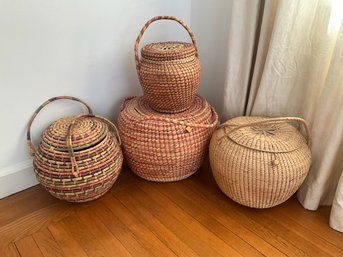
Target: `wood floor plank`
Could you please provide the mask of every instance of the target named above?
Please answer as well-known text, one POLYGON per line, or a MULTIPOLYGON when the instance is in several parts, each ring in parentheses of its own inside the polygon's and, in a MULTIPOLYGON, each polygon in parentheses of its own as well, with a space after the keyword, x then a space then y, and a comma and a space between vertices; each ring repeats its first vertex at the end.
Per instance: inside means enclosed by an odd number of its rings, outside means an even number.
POLYGON ((138 186, 147 194, 153 197, 158 202, 160 202, 163 207, 169 212, 176 216, 183 224, 185 226, 194 231, 202 238, 206 241, 208 245, 215 249, 220 254, 223 256, 227 255, 232 256, 242 256, 235 250, 221 239, 219 238, 205 227, 199 222, 191 216, 186 213, 166 197, 157 190, 151 186, 153 183, 139 183, 138 186))
POLYGON ((97 238, 101 238, 101 243, 109 253, 108 257, 127 257, 132 256, 121 243, 107 228, 100 220, 95 217, 91 209, 84 209, 77 212, 78 218, 82 221, 86 228, 94 234, 97 238))
POLYGON ((26 237, 25 237, 15 242, 15 244, 21 257, 44 257, 41 252, 36 243, 31 235, 26 237))
POLYGON ((84 250, 72 236, 64 229, 63 225, 59 222, 54 222, 49 225, 48 228, 55 240, 58 244, 63 252, 65 256, 71 256, 86 257, 88 256, 84 250))
MULTIPOLYGON (((222 224, 232 224, 232 221, 239 221, 239 224, 245 228, 243 231, 249 235, 252 235, 246 229, 259 236, 262 240, 268 242, 260 245, 264 248, 259 248, 261 253, 268 253, 274 250, 267 245, 269 244, 276 248, 280 252, 289 256, 309 256, 306 252, 300 249, 295 245, 291 244, 276 232, 272 231, 251 217, 255 216, 251 212, 260 211, 238 205, 221 193, 217 188, 209 187, 205 187, 198 181, 189 180, 184 182, 186 183, 204 203, 210 201, 213 205, 213 210, 217 210, 216 216, 222 224), (250 212, 249 215, 245 214, 250 212)), ((250 237, 245 236, 245 240, 249 240, 250 237)), ((256 247, 258 247, 256 242, 252 244, 256 247)))
POLYGON ((52 222, 59 220, 67 216, 72 212, 74 207, 67 203, 60 202, 36 211, 20 218, 0 228, 0 248, 8 245, 11 241, 15 241, 32 234, 32 233, 36 232, 42 228, 47 226, 52 222))
MULTIPOLYGON (((258 210, 244 207, 236 204, 238 211, 250 216, 254 220, 259 223, 263 226, 266 227, 268 231, 276 234, 280 234, 282 239, 290 245, 293 245, 299 249, 303 252, 311 256, 315 255, 322 256, 336 256, 337 252, 341 256, 340 250, 325 243, 325 240, 322 239, 314 234, 309 233, 308 229, 301 230, 303 227, 300 222, 298 227, 296 222, 292 222, 292 220, 288 218, 282 219, 277 216, 277 220, 273 220, 275 215, 271 215, 271 213, 276 212, 281 213, 287 211, 287 209, 283 209, 283 205, 280 205, 273 208, 262 210, 258 210), (295 232, 297 229, 302 231, 300 234, 295 232), (289 231, 291 230, 290 224, 294 225, 293 226, 293 231, 289 231), (311 238, 309 238, 308 234, 312 234, 311 238)), ((210 173, 204 173, 196 178, 194 178, 197 183, 194 183, 195 187, 199 186, 203 189, 207 190, 212 189, 212 193, 218 193, 215 182, 212 177, 210 173), (203 186, 205 181, 213 186, 207 187, 201 187, 201 183, 203 186)), ((283 215, 284 218, 288 216, 283 215)))
POLYGON ((184 226, 182 222, 169 212, 159 203, 152 197, 148 195, 143 191, 137 187, 130 188, 130 194, 145 208, 154 216, 165 226, 173 233, 178 237, 194 251, 200 256, 221 256, 216 250, 212 248, 208 245, 206 240, 200 237, 195 231, 184 226))
POLYGON ((47 228, 43 228, 37 232, 32 235, 35 241, 38 246, 44 257, 66 257, 60 247, 55 240, 48 229, 47 228))
POLYGON ((0 209, 0 227, 10 223, 15 220, 38 210, 46 207, 59 201, 59 200, 51 196, 42 186, 38 185, 38 186, 33 187, 1 200, 0 209))
POLYGON ((0 201, 0 257, 36 256, 79 257, 94 256, 182 256, 186 257, 203 256, 316 256, 343 256, 343 238, 342 234, 329 228, 328 223, 330 212, 330 207, 321 207, 315 212, 306 211, 293 197, 285 203, 270 209, 260 210, 245 207, 232 201, 220 191, 210 171, 209 165, 207 162, 196 174, 185 180, 173 183, 154 183, 143 180, 132 174, 125 166, 117 181, 109 192, 98 200, 82 204, 67 203, 53 198, 40 186, 25 191, 0 201))
POLYGON ((137 218, 141 218, 162 242, 170 248, 177 256, 186 257, 194 257, 198 256, 193 250, 173 233, 154 216, 135 199, 126 191, 122 192, 118 192, 115 196, 118 200, 122 202, 122 204, 132 211, 132 212, 137 218))
POLYGON ((324 256, 343 256, 343 250, 314 233, 313 233, 302 224, 291 219, 286 215, 284 214, 284 210, 280 208, 272 208, 263 214, 270 219, 281 224, 289 230, 293 237, 298 237, 305 241, 306 241, 320 249, 324 256))
POLYGON ((111 198, 104 197, 100 200, 106 205, 106 207, 110 209, 115 216, 132 231, 135 236, 142 244, 146 248, 156 256, 162 256, 175 257, 176 255, 165 245, 159 240, 157 236, 148 229, 144 224, 144 220, 138 219, 117 199, 113 197, 111 198))
MULTIPOLYGON (((190 215, 197 219, 197 220, 225 242, 233 248, 244 256, 265 256, 243 239, 244 238, 239 237, 241 230, 235 232, 238 234, 233 233, 229 228, 219 222, 215 217, 211 215, 212 209, 212 205, 209 201, 206 205, 200 205, 196 196, 189 197, 190 190, 187 190, 187 188, 182 187, 182 182, 180 182, 176 185, 171 184, 157 185, 153 185, 154 187, 159 188, 162 193, 177 204, 190 215)), ((276 252, 274 247, 272 250, 270 246, 268 253, 271 253, 275 256, 284 256, 280 252, 276 252)))
POLYGON ((329 223, 328 223, 330 211, 330 206, 325 206, 319 207, 318 211, 310 211, 303 208, 298 201, 294 199, 294 200, 291 199, 283 203, 284 208, 283 209, 283 213, 298 223, 302 224, 304 226, 313 233, 339 248, 343 250, 343 238, 342 233, 332 229, 328 229, 329 223))
POLYGON ((155 256, 150 252, 139 242, 131 231, 102 203, 98 202, 96 205, 96 208, 94 208, 94 214, 107 228, 121 243, 127 250, 132 256, 155 256))
POLYGON ((81 246, 88 256, 97 257, 105 256, 109 256, 110 254, 107 249, 105 249, 101 243, 92 232, 92 229, 87 229, 86 225, 81 222, 80 221, 75 214, 70 215, 59 222, 67 233, 81 246))
POLYGON ((6 246, 1 247, 0 250, 0 256, 5 257, 20 257, 20 254, 19 254, 17 249, 14 243, 11 243, 6 246))

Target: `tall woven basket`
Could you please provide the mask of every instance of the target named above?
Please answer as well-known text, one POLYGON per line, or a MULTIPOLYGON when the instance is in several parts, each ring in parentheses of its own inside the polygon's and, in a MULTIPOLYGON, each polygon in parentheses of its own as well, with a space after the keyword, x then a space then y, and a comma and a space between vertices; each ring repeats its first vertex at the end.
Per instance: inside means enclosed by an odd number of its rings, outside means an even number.
POLYGON ((135 59, 137 72, 143 91, 143 93, 149 104, 156 111, 168 113, 175 113, 183 111, 190 107, 194 100, 199 83, 200 77, 200 62, 198 56, 196 43, 194 35, 190 29, 183 21, 171 16, 157 16, 148 21, 143 27, 136 40, 135 47, 135 59), (180 42, 175 41, 171 42, 164 42, 152 43, 144 46, 141 51, 141 58, 140 60, 138 50, 140 41, 144 33, 150 24, 159 20, 173 20, 177 22, 186 29, 192 40, 192 43, 180 42))
POLYGON ((218 185, 225 194, 235 201, 243 205, 255 208, 267 208, 275 206, 282 203, 294 194, 303 182, 309 170, 311 162, 311 155, 309 147, 310 141, 310 136, 308 127, 303 119, 291 117, 285 118, 243 117, 238 117, 228 121, 223 124, 214 132, 210 145, 210 162, 213 174, 218 185), (305 137, 293 126, 288 123, 296 123, 304 125, 305 137))
POLYGON ((120 146, 121 142, 116 128, 112 122, 100 116, 93 115, 90 107, 84 102, 77 98, 66 96, 52 98, 42 104, 31 117, 27 130, 27 142, 28 148, 33 158, 34 171, 38 180, 45 189, 57 198, 71 202, 86 202, 98 198, 108 191, 116 180, 119 174, 122 164, 123 158, 120 146), (48 104, 59 99, 66 99, 73 100, 85 105, 89 113, 73 117, 64 117, 52 123, 43 131, 41 141, 36 150, 31 140, 31 126, 38 113, 48 104), (113 132, 108 129, 112 128, 113 132))
POLYGON ((134 173, 147 180, 163 182, 182 180, 188 177, 198 170, 206 155, 207 155, 209 142, 218 120, 218 116, 212 107, 208 104, 206 100, 197 96, 191 107, 186 112, 175 114, 162 114, 157 112, 150 108, 146 99, 142 97, 135 97, 126 99, 123 104, 119 117, 118 125, 119 131, 123 144, 124 155, 128 164, 134 173))

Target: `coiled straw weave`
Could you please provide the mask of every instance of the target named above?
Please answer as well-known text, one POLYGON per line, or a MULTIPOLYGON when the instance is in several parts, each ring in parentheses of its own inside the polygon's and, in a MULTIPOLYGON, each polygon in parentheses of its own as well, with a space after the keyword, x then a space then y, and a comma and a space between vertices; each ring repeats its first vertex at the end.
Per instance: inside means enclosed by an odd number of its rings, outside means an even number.
POLYGON ((188 177, 198 170, 202 162, 208 151, 209 142, 218 120, 218 116, 212 107, 208 104, 206 100, 197 96, 189 109, 183 113, 171 114, 165 114, 159 113, 150 108, 146 99, 142 97, 134 97, 126 99, 123 104, 119 115, 118 124, 119 131, 123 144, 123 149, 124 155, 128 164, 134 173, 147 180, 164 182, 181 180, 188 177))
POLYGON ((118 177, 122 164, 123 158, 120 146, 121 142, 116 128, 113 123, 106 119, 92 114, 90 107, 79 99, 67 96, 62 96, 49 99, 38 108, 31 118, 27 130, 27 142, 30 153, 34 157, 33 162, 35 174, 39 182, 54 196, 60 199, 72 202, 85 202, 98 198, 109 190, 118 177), (44 131, 42 135, 42 139, 36 150, 31 141, 31 125, 40 110, 45 106, 51 102, 60 99, 67 99, 76 101, 81 103, 87 107, 89 114, 80 115, 75 117, 67 117, 59 119, 48 126, 44 131), (112 128, 113 132, 108 129, 108 125, 112 128))
POLYGON ((209 157, 213 174, 218 185, 225 194, 235 201, 243 205, 255 208, 268 208, 279 204, 285 201, 294 194, 303 182, 309 170, 311 162, 311 153, 309 148, 310 140, 309 130, 304 119, 290 117, 286 118, 242 117, 238 117, 228 121, 223 124, 215 131, 211 140, 209 157), (305 137, 293 126, 288 123, 293 122, 302 124, 305 129, 305 137))
POLYGON ((190 107, 194 100, 199 83, 200 77, 200 65, 195 38, 193 33, 185 23, 175 17, 169 16, 157 16, 148 21, 143 27, 136 40, 135 47, 135 59, 137 72, 143 91, 145 97, 152 108, 160 112, 171 113, 175 113, 183 111, 190 107), (186 29, 192 40, 192 43, 178 42, 174 41, 170 42, 162 42, 149 44, 143 47, 141 51, 142 58, 139 59, 138 49, 140 41, 144 33, 150 24, 158 20, 164 20, 173 20, 177 22, 186 29))

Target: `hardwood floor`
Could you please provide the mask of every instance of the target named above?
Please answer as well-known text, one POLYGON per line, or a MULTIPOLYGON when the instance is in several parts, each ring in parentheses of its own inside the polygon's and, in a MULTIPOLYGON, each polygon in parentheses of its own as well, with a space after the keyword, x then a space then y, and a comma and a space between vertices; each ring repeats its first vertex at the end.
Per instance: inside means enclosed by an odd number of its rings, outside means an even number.
POLYGON ((343 256, 343 234, 329 228, 328 223, 330 207, 321 207, 317 212, 311 212, 302 208, 294 197, 281 205, 270 209, 262 210, 251 209, 235 203, 220 192, 213 179, 207 162, 195 175, 183 181, 172 183, 155 183, 142 180, 125 168, 112 189, 106 195, 95 201, 83 204, 73 204, 60 201, 52 197, 40 186, 34 187, 0 201, 0 256, 29 256, 38 257, 59 256, 63 257, 104 256, 250 256, 343 256))

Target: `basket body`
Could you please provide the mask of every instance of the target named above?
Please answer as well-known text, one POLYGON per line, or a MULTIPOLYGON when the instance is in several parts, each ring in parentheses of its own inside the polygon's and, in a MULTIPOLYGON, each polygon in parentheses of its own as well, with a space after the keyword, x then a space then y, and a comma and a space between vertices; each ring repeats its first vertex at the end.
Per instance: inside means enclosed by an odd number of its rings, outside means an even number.
POLYGON ((197 91, 200 79, 200 61, 195 55, 195 49, 192 44, 179 42, 166 42, 162 43, 155 43, 147 45, 142 48, 140 64, 138 72, 140 82, 142 87, 143 93, 149 104, 152 108, 160 112, 171 113, 175 113, 183 111, 189 108, 193 102, 197 91))
POLYGON ((104 122, 91 118, 86 117, 75 121, 75 117, 67 117, 58 120, 49 125, 44 131, 42 135, 42 139, 35 153, 33 163, 36 176, 40 183, 54 196, 60 199, 72 202, 86 202, 98 198, 109 190, 117 178, 121 169, 123 158, 121 150, 117 139, 104 122), (72 173, 72 164, 70 156, 68 152, 67 137, 68 130, 72 122, 74 122, 73 135, 71 136, 76 164, 78 167, 78 176, 72 173))
POLYGON ((174 114, 162 114, 157 112, 150 108, 146 99, 142 97, 136 97, 125 100, 119 115, 119 133, 122 140, 124 155, 128 164, 134 173, 147 180, 163 182, 174 181, 180 180, 188 177, 198 170, 208 151, 209 140, 219 119, 213 108, 202 98, 197 96, 192 105, 188 110, 182 113, 174 114))
POLYGON ((253 122, 261 122, 269 119, 264 117, 239 117, 228 121, 221 128, 214 132, 210 145, 210 162, 213 174, 218 185, 223 192, 233 200, 245 206, 256 208, 267 208, 275 206, 284 202, 296 192, 304 180, 308 172, 311 162, 311 153, 305 139, 299 131, 293 126, 287 123, 275 123, 261 124, 253 126, 247 126, 234 131, 239 126, 253 122))

